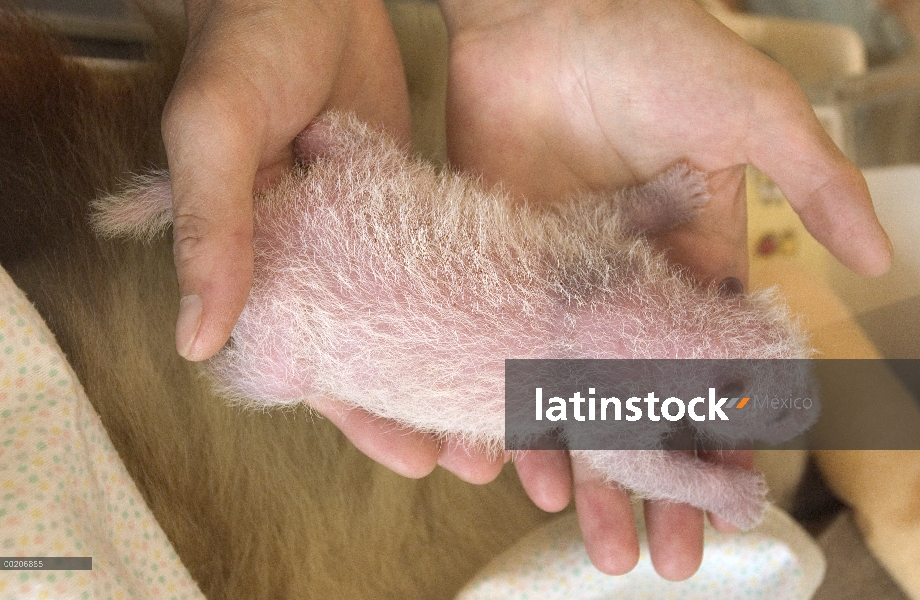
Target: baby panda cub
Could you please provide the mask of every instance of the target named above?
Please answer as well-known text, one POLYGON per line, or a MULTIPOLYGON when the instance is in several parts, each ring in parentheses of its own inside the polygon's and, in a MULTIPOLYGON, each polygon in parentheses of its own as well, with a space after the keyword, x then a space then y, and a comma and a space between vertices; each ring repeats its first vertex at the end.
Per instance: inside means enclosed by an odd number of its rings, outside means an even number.
MULTIPOLYGON (((460 438, 467 444, 497 452, 504 445, 504 362, 506 358, 787 359, 807 357, 807 343, 770 296, 727 296, 699 285, 650 246, 644 235, 688 220, 707 200, 704 175, 679 164, 649 183, 610 194, 583 194, 548 207, 516 200, 469 177, 416 161, 388 137, 347 115, 328 113, 308 128, 297 141, 301 162, 278 185, 256 198, 254 208, 255 269, 252 290, 229 343, 205 365, 230 399, 261 407, 278 407, 330 396, 421 431, 460 438)), ((744 529, 757 523, 763 508, 764 482, 758 474, 701 460, 662 448, 649 450, 572 451, 573 460, 583 461, 609 482, 626 487, 642 497, 685 502, 716 513, 744 529)), ((170 182, 166 173, 140 178, 127 192, 97 201, 95 226, 101 235, 151 238, 166 229, 172 220, 170 182)), ((772 441, 799 433, 808 423, 786 420, 772 433, 752 421, 729 437, 772 441)), ((663 441, 672 423, 663 422, 651 433, 663 441)))

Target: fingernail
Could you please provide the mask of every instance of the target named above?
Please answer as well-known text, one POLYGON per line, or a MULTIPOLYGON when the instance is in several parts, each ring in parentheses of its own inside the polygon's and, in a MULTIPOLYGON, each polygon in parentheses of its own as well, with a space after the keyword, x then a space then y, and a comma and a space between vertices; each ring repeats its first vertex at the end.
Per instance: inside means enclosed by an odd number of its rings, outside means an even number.
POLYGON ((202 313, 202 299, 197 295, 188 295, 181 298, 176 328, 176 344, 178 352, 182 357, 190 360, 189 357, 200 326, 202 313))
POLYGON ((719 294, 724 297, 733 297, 744 293, 744 287, 742 282, 736 277, 727 277, 720 282, 718 288, 719 294))

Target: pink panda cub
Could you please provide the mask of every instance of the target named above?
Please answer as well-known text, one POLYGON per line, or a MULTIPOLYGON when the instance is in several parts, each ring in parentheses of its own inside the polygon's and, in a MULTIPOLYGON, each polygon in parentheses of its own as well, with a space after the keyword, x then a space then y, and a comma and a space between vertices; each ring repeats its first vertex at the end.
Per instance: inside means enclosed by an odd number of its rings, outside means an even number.
MULTIPOLYGON (((607 195, 583 195, 548 208, 513 200, 498 189, 486 189, 474 179, 414 160, 383 133, 370 129, 351 116, 328 113, 298 138, 304 161, 254 203, 255 270, 252 292, 227 346, 205 365, 230 398, 261 407, 285 406, 331 395, 385 418, 440 436, 459 436, 467 443, 497 452, 504 444, 504 359, 510 358, 799 358, 807 356, 805 341, 768 297, 726 297, 697 285, 650 246, 642 234, 687 220, 706 200, 704 176, 680 164, 648 184, 607 195)), ((744 528, 759 521, 765 490, 761 476, 662 450, 643 451, 577 451, 572 454, 608 480, 646 497, 686 502, 717 513, 744 528)), ((140 179, 128 192, 98 201, 96 227, 102 235, 151 238, 171 223, 171 195, 166 174, 140 179)))

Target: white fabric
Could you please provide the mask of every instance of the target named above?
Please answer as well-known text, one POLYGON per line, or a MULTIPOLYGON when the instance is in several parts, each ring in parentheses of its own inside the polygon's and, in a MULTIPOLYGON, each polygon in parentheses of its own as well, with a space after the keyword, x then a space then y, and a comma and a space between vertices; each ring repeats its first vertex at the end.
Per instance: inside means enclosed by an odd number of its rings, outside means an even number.
POLYGON ((642 542, 638 566, 627 575, 616 577, 604 575, 592 566, 586 552, 575 513, 560 517, 527 536, 493 561, 457 596, 457 600, 607 600, 620 599, 641 600, 688 599, 775 600, 804 600, 812 597, 823 579, 826 562, 816 542, 785 513, 769 504, 763 524, 749 532, 736 534, 722 534, 707 526, 705 533, 704 561, 698 572, 685 582, 668 582, 654 572, 644 538, 643 520, 636 518, 642 542))
POLYGON ((135 486, 76 377, 40 317, 3 269, 0 267, 0 557, 92 557, 92 570, 54 571, 0 571, 0 600, 68 598, 72 599, 121 598, 198 599, 203 597, 135 486))

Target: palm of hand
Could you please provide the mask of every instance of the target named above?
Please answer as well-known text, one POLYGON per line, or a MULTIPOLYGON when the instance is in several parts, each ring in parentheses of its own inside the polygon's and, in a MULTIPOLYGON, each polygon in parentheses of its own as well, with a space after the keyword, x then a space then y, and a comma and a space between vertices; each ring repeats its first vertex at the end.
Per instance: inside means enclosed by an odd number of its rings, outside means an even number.
POLYGON ((711 201, 696 220, 662 236, 662 245, 672 249, 674 258, 708 281, 732 275, 746 281, 744 166, 754 162, 781 185, 814 235, 850 266, 867 273, 885 262, 884 243, 861 179, 822 130, 802 92, 786 72, 692 3, 678 10, 680 3, 668 0, 649 3, 618 3, 591 14, 566 2, 492 24, 453 29, 448 100, 448 141, 451 160, 459 168, 474 171, 533 200, 559 199, 578 189, 601 190, 643 182, 680 160, 710 173, 711 201), (869 242, 859 249, 847 248, 841 232, 856 229, 869 242), (832 201, 850 205, 832 208, 839 213, 829 219, 832 201))
MULTIPOLYGON (((781 185, 811 231, 850 266, 867 273, 884 269, 889 257, 861 177, 822 131, 803 94, 787 73, 689 1, 655 0, 642 3, 543 2, 539 8, 508 14, 498 10, 451 15, 449 6, 444 6, 451 35, 451 57, 448 90, 448 150, 452 163, 535 201, 558 201, 576 190, 604 190, 646 181, 680 160, 708 172, 711 201, 694 220, 662 235, 660 241, 674 259, 706 281, 747 277, 744 165, 754 163, 781 185)), ((595 565, 611 573, 627 572, 636 562, 638 551, 628 498, 621 490, 611 490, 575 471, 575 498, 586 545, 595 565)), ((688 507, 650 503, 646 508, 649 544, 656 568, 665 578, 682 579, 695 572, 702 555, 702 521, 700 512, 688 507)), ((556 508, 568 497, 570 481, 566 462, 557 456, 518 461, 520 478, 539 506, 556 508)), ((751 467, 750 452, 708 458, 751 467)))

